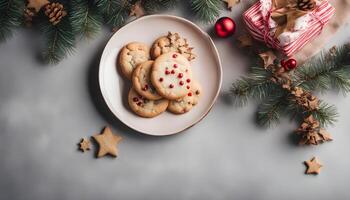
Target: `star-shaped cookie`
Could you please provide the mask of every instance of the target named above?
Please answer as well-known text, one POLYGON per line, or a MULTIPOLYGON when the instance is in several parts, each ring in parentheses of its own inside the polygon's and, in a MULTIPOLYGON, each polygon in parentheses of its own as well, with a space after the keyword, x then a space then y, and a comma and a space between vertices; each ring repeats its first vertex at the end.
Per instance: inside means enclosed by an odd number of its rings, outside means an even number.
POLYGON ((305 165, 307 166, 307 169, 305 173, 308 174, 319 174, 320 172, 320 168, 321 170, 322 165, 318 159, 317 157, 313 157, 311 160, 305 161, 305 165))
POLYGON ((240 3, 240 0, 222 0, 227 3, 227 8, 231 10, 233 6, 234 7, 236 4, 240 3))
POLYGON ((95 139, 99 146, 97 157, 102 157, 108 154, 113 156, 116 157, 117 157, 118 152, 117 145, 121 140, 122 139, 120 136, 113 134, 111 129, 109 127, 105 127, 102 133, 102 134, 95 135, 91 136, 95 139))
POLYGON ((267 52, 260 53, 259 55, 262 59, 264 63, 264 67, 265 69, 271 65, 274 64, 275 59, 277 58, 275 54, 271 51, 267 51, 267 52))
POLYGON ((88 150, 90 150, 90 141, 87 139, 86 138, 82 138, 81 142, 79 144, 79 149, 84 152, 88 150))

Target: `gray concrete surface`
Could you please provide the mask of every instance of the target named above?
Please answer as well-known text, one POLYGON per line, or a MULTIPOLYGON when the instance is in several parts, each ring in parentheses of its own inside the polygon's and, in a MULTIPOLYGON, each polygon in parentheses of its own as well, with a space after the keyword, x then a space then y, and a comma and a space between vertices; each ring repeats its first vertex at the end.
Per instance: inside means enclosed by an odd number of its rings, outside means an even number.
MULTIPOLYGON (((237 109, 228 104, 220 97, 207 117, 197 125, 181 134, 168 137, 154 137, 142 135, 126 127, 112 116, 100 95, 97 80, 98 62, 104 46, 111 33, 105 28, 94 41, 79 41, 75 53, 56 66, 46 66, 41 64, 37 58, 41 38, 34 32, 21 30, 9 41, 0 45, 0 199, 23 200, 84 200, 111 199, 130 200, 134 199, 153 200, 205 199, 226 200, 253 200, 260 199, 267 200, 296 199, 321 200, 332 199, 343 200, 350 199, 350 123, 350 98, 332 93, 321 95, 324 100, 337 105, 340 116, 338 122, 327 130, 334 134, 335 141, 315 147, 301 147, 296 145, 291 133, 298 125, 288 120, 282 120, 280 125, 269 129, 258 128, 254 123, 256 106, 253 102, 244 108, 237 109), (81 138, 99 132, 105 124, 110 124, 115 132, 123 136, 124 140, 120 145, 120 157, 95 159, 93 152, 83 153, 79 152, 76 145, 81 138), (324 165, 321 175, 316 176, 304 176, 305 167, 302 162, 316 154, 324 165)), ((245 73, 248 58, 241 53, 233 39, 215 39, 223 64, 224 76, 222 92, 227 91, 233 81, 245 73)), ((329 42, 328 47, 350 40, 348 23, 329 42)), ((241 5, 231 13, 222 13, 238 19, 245 5, 241 5)), ((185 11, 176 10, 172 12, 183 17, 185 11)), ((210 32, 210 26, 200 25, 210 32)), ((239 21, 239 30, 243 29, 239 21)))

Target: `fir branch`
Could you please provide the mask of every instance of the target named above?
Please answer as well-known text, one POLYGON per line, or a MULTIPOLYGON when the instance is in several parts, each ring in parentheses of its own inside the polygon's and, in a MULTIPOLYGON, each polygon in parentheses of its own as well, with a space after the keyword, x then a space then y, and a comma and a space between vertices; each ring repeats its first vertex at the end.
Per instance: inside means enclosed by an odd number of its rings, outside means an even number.
POLYGON ((323 127, 334 124, 337 120, 338 115, 337 110, 335 107, 335 106, 327 104, 327 103, 320 101, 319 107, 318 109, 311 112, 310 114, 312 114, 320 123, 321 127, 323 127))
POLYGON ((141 3, 143 8, 144 8, 147 13, 153 13, 158 12, 163 10, 167 10, 173 8, 178 2, 178 0, 143 0, 141 3))
POLYGON ((12 36, 13 30, 16 27, 20 26, 22 23, 23 16, 24 6, 25 1, 21 0, 0 0, 0 42, 3 41, 12 36))
POLYGON ((74 33, 82 36, 83 37, 91 38, 95 36, 100 30, 103 22, 103 18, 102 16, 98 11, 97 6, 94 1, 82 0, 72 0, 71 3, 70 19, 73 29, 74 33))
POLYGON ((285 91, 279 86, 271 81, 270 80, 272 73, 268 71, 261 67, 251 67, 249 76, 243 77, 234 83, 232 85, 230 91, 233 102, 236 106, 243 106, 247 103, 250 98, 257 100, 262 100, 271 94, 280 94, 285 91))
POLYGON ((74 34, 69 20, 68 17, 64 17, 56 26, 52 25, 49 21, 45 20, 40 24, 40 27, 43 33, 46 38, 47 42, 46 41, 47 46, 45 51, 44 52, 43 56, 45 61, 51 64, 56 64, 64 58, 70 53, 74 50, 75 40, 74 34))
POLYGON ((295 74, 293 82, 300 87, 307 90, 318 90, 322 92, 333 88, 344 93, 350 92, 350 47, 347 45, 342 46, 344 47, 337 48, 333 55, 327 54, 321 54, 320 58, 313 59, 307 63, 300 67, 295 70, 295 74))
POLYGON ((278 123, 281 116, 285 111, 286 106, 286 102, 287 92, 283 92, 285 93, 277 94, 278 95, 272 94, 265 98, 265 100, 259 105, 257 113, 257 123, 261 126, 265 126, 269 127, 273 125, 278 123))
POLYGON ((209 23, 215 21, 216 18, 219 17, 220 11, 223 7, 223 2, 220 0, 192 0, 190 1, 191 7, 197 18, 203 22, 209 23))
POLYGON ((119 27, 123 25, 128 17, 129 12, 132 4, 131 5, 130 0, 95 0, 96 5, 101 13, 103 13, 104 17, 106 23, 114 27, 119 27))

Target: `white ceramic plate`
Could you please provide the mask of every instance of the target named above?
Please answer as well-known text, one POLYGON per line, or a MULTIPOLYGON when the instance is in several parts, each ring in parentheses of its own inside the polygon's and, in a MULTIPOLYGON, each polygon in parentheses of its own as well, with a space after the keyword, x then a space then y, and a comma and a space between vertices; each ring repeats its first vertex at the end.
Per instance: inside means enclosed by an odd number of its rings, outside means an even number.
POLYGON ((104 50, 100 61, 99 76, 100 89, 107 104, 110 109, 118 119, 131 128, 142 133, 158 136, 168 135, 178 133, 194 125, 207 115, 215 101, 220 90, 222 79, 222 68, 217 50, 213 42, 207 33, 203 32, 198 26, 187 20, 179 17, 167 15, 150 15, 138 19, 129 23, 120 29, 111 37, 104 50), (198 56, 192 62, 192 70, 195 77, 202 86, 203 90, 199 103, 187 113, 182 115, 177 115, 167 112, 161 114, 154 118, 143 118, 136 115, 130 111, 127 100, 127 95, 131 85, 120 73, 116 66, 116 59, 121 48, 126 44, 133 41, 140 41, 150 45, 159 37, 167 34, 168 31, 177 32, 189 41, 190 45, 194 47, 194 53, 198 56))

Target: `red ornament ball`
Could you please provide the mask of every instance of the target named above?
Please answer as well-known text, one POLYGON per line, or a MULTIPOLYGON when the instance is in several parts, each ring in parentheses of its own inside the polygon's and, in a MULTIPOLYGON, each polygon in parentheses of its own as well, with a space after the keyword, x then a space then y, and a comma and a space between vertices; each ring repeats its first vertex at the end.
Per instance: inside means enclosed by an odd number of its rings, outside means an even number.
POLYGON ((236 29, 236 23, 231 18, 227 17, 223 17, 219 19, 218 19, 216 23, 215 24, 215 31, 217 36, 221 38, 225 38, 230 36, 234 34, 236 29))
POLYGON ((285 60, 281 60, 281 66, 286 70, 292 70, 296 68, 297 66, 297 61, 295 59, 291 58, 292 59, 285 60))

